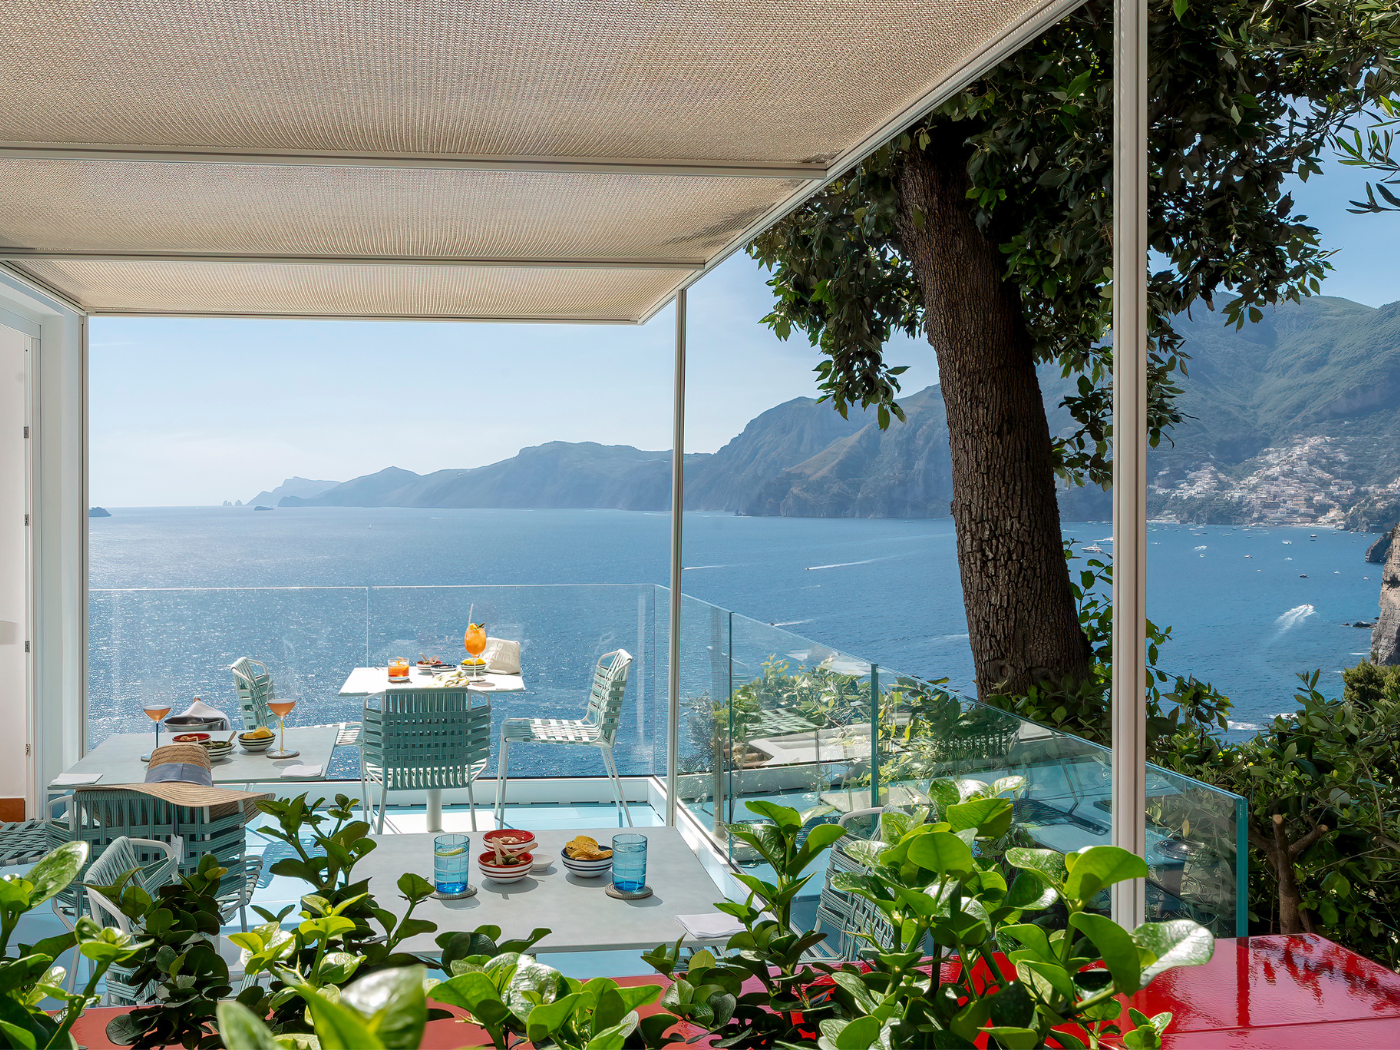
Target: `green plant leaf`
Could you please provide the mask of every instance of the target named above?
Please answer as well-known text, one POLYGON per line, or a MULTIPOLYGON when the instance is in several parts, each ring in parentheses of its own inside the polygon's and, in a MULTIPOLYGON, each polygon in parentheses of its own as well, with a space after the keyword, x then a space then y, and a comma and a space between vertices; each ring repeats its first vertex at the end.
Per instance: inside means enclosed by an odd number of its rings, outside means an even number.
POLYGON ((1002 903, 1007 907, 1023 910, 1040 910, 1050 907, 1058 897, 1057 891, 1040 877, 1027 871, 1020 871, 1013 880, 1002 903))
POLYGON ((1144 987, 1163 972, 1173 967, 1203 965, 1212 958, 1215 940, 1209 930, 1190 920, 1181 919, 1162 922, 1146 923, 1138 927, 1132 934, 1133 941, 1157 958, 1142 970, 1141 981, 1144 987))
POLYGON ((1098 845, 1079 852, 1071 864, 1063 889, 1067 898, 1083 901, 1091 899, 1102 889, 1124 880, 1148 877, 1148 868, 1145 860, 1120 847, 1108 845, 1098 845))
POLYGON ((1006 851, 1005 858, 1008 863, 1015 867, 1029 872, 1057 890, 1061 889, 1064 885, 1067 873, 1064 855, 1052 850, 1020 847, 1012 847, 1006 851))
POLYGON ((321 994, 313 993, 306 996, 307 1006, 311 1014, 316 1035, 322 1050, 386 1050, 385 1045, 362 1017, 349 1007, 333 1002, 321 994))
POLYGON ((421 966, 410 966, 397 969, 379 971, 364 977, 341 990, 340 1003, 369 1018, 370 1027, 388 1050, 416 1050, 422 1040, 426 1017, 426 1008, 423 984, 425 969, 421 966))
POLYGON ((33 887, 30 894, 29 907, 33 908, 47 901, 70 884, 76 877, 78 872, 86 862, 89 854, 89 847, 86 842, 74 840, 64 843, 40 859, 27 874, 26 879, 33 887))
POLYGON ((1051 947, 1047 933, 1042 927, 1032 924, 1005 925, 997 932, 1008 935, 1021 943, 1039 959, 1049 961, 1056 960, 1057 956, 1051 947))
MULTIPOLYGON (((237 1002, 225 1001, 217 1004, 218 1029, 225 1047, 236 1047, 240 1050, 279 1050, 279 1044, 266 1024, 251 1011, 237 1002)), ((146 1026, 142 1025, 137 1035, 144 1034, 146 1026)), ((107 1034, 112 1035, 110 1024, 107 1034)))
POLYGON ((977 798, 948 807, 943 814, 954 832, 975 828, 979 837, 1000 838, 1009 830, 1013 819, 1012 805, 1008 800, 993 798, 977 798))
POLYGON ((941 875, 950 874, 964 874, 973 870, 973 856, 970 848, 954 834, 945 830, 918 836, 909 844, 908 859, 913 863, 941 875))
POLYGON ((526 1037, 531 1043, 540 1044, 560 1030, 582 998, 579 993, 572 993, 547 1004, 534 1007, 530 1012, 526 1020, 526 1037))
POLYGON ((1084 933, 1098 950, 1119 992, 1129 996, 1141 988, 1141 963, 1138 948, 1132 936, 1110 919, 1093 913, 1079 912, 1070 917, 1070 925, 1084 933))
POLYGON ((752 812, 769 820, 780 829, 789 830, 796 830, 802 826, 802 820, 797 810, 763 800, 746 801, 746 808, 752 812))
POLYGON ((837 1050, 867 1050, 876 1044, 879 1038, 882 1025, 878 1018, 871 1016, 862 1016, 843 1026, 832 1041, 837 1050))

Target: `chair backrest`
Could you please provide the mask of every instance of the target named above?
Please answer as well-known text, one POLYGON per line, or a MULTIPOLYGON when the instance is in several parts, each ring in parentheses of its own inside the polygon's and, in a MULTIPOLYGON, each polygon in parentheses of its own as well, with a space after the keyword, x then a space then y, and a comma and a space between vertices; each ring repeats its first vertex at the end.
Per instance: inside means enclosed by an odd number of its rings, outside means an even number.
POLYGON ((153 896, 160 887, 172 883, 183 851, 183 842, 179 836, 174 836, 170 843, 145 839, 133 839, 127 836, 119 836, 110 842, 100 856, 90 864, 84 878, 91 914, 104 927, 113 926, 125 932, 131 932, 129 920, 110 899, 93 887, 114 885, 127 871, 136 871, 129 885, 137 885, 153 896))
MULTIPOLYGON (((874 949, 860 934, 872 934, 883 950, 890 951, 896 947, 895 932, 883 913, 871 902, 860 896, 835 889, 832 878, 839 873, 864 874, 869 869, 842 847, 849 840, 840 840, 830 849, 825 881, 816 910, 816 928, 828 934, 827 939, 814 948, 814 954, 827 959, 853 960, 874 949)), ((879 818, 887 807, 858 810, 843 815, 838 823, 857 839, 877 837, 879 828, 879 818), (870 834, 862 835, 851 826, 864 819, 871 819, 873 824, 870 834)))
POLYGON ((275 721, 267 702, 275 698, 275 689, 272 677, 265 664, 244 656, 228 667, 233 674, 235 690, 240 702, 245 730, 250 731, 262 726, 272 726, 275 721))
MULTIPOLYGON (((177 870, 181 876, 195 873, 204 854, 213 854, 221 866, 229 869, 220 886, 219 897, 240 888, 244 879, 245 815, 241 806, 201 807, 180 807, 142 792, 119 788, 103 789, 81 789, 74 792, 69 821, 74 837, 90 844, 91 865, 99 862, 108 848, 121 837, 180 843, 177 870)), ((84 872, 79 875, 83 881, 91 881, 84 872)), ((116 869, 118 875, 132 865, 116 869)))
POLYGON ((630 665, 633 657, 624 650, 620 649, 603 655, 596 665, 584 720, 599 729, 600 739, 610 747, 615 739, 620 719, 630 665))
POLYGON ((375 710, 367 701, 360 742, 366 764, 380 771, 387 789, 464 787, 484 768, 489 759, 491 743, 491 704, 476 701, 466 689, 435 691, 386 691, 375 710))

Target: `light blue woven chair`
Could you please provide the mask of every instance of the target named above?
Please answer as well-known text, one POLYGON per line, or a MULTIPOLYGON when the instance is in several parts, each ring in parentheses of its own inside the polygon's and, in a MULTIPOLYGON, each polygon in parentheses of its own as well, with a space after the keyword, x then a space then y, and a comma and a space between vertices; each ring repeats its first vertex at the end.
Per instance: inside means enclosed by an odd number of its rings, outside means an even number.
POLYGON ((477 700, 467 689, 444 689, 440 691, 389 691, 366 700, 361 738, 362 804, 367 820, 375 821, 370 792, 371 784, 380 784, 376 831, 383 833, 387 795, 392 790, 467 788, 473 829, 477 830, 473 784, 488 764, 490 749, 491 705, 477 700))
POLYGON ((596 666, 584 718, 573 720, 522 717, 504 719, 501 726, 495 815, 498 827, 503 825, 509 750, 511 743, 544 743, 593 747, 599 750, 612 787, 620 819, 625 816, 628 826, 633 824, 624 799, 613 750, 621 715, 631 657, 625 650, 620 649, 603 655, 596 666))
MULTIPOLYGON (((254 800, 203 806, 179 806, 136 790, 114 788, 82 788, 73 793, 68 824, 74 837, 89 844, 90 865, 98 862, 112 843, 121 838, 183 843, 177 862, 178 875, 194 874, 204 854, 214 854, 220 866, 228 869, 217 892, 222 921, 228 922, 236 911, 242 929, 246 930, 246 908, 262 870, 262 856, 246 854, 245 824, 256 811, 254 800)), ((90 881, 84 871, 78 875, 83 882, 90 881)))
MULTIPOLYGON (((267 704, 276 697, 274 679, 265 664, 245 656, 238 659, 227 668, 233 673, 235 691, 239 700, 245 731, 251 731, 260 727, 276 728, 278 722, 267 704)), ((354 746, 358 743, 362 728, 359 723, 347 723, 340 726, 336 746, 354 746)), ((313 726, 307 728, 325 728, 325 726, 313 726)))
MULTIPOLYGON (((99 858, 89 865, 85 879, 89 913, 103 928, 114 928, 126 933, 140 933, 112 900, 94 887, 114 885, 127 871, 136 871, 128 885, 138 885, 153 898, 159 889, 174 882, 184 844, 177 835, 169 842, 120 836, 110 842, 99 858)), ((105 1006, 133 1006, 151 999, 156 981, 140 987, 132 983, 136 965, 113 964, 105 974, 105 1006)))

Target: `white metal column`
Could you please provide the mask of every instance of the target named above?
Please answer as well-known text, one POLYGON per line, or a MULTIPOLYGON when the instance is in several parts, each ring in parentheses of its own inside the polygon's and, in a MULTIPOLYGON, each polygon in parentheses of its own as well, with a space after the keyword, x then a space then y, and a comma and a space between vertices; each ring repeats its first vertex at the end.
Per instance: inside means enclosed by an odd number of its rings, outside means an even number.
MULTIPOLYGON (((1147 300, 1147 0, 1114 0, 1114 101, 1113 462, 1114 608, 1112 650, 1112 843, 1145 858, 1146 522, 1147 300)), ((1145 921, 1145 881, 1140 879, 1117 883, 1112 889, 1112 914, 1115 921, 1130 929, 1145 921)))
POLYGON ((686 289, 681 289, 676 297, 673 427, 673 467, 671 507, 670 596, 668 646, 667 733, 667 764, 666 773, 667 803, 666 824, 675 826, 677 813, 680 664, 680 599, 681 593, 683 521, 685 377, 686 373, 686 289))

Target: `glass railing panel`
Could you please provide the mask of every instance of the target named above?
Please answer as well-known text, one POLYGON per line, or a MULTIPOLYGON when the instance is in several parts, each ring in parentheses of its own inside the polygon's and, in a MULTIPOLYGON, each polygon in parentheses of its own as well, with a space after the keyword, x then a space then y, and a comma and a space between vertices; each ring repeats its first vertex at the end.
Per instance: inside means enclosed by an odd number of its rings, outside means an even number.
MULTIPOLYGON (((665 703, 654 684, 656 589, 650 585, 510 585, 506 586, 387 586, 370 588, 368 644, 369 663, 380 666, 398 655, 415 661, 423 654, 457 662, 466 656, 462 638, 469 619, 484 624, 490 636, 520 641, 524 692, 492 694, 493 741, 497 739, 501 720, 510 717, 577 719, 584 716, 593 670, 601 655, 622 648, 633 656, 614 754, 621 775, 664 774, 665 703)), ((512 752, 511 777, 603 776, 603 763, 595 748, 537 744, 512 752)), ((496 747, 491 762, 484 776, 495 776, 496 747)))
MULTIPOLYGON (((718 842, 725 842, 724 824, 730 819, 727 801, 728 777, 731 755, 728 702, 731 690, 731 612, 714 605, 682 594, 680 604, 680 665, 678 760, 678 799, 718 842)), ((658 601, 668 609, 658 619, 669 630, 669 589, 659 588, 658 601)), ((669 638, 662 637, 658 644, 666 647, 669 638)))
MULTIPOLYGON (((1003 788, 1016 814, 1010 843, 1067 853, 1111 841, 1111 753, 1105 748, 984 705, 939 686, 881 668, 877 670, 880 700, 878 761, 874 773, 881 805, 929 805, 936 780, 974 781, 1003 788)), ((1148 918, 1188 917, 1207 925, 1220 936, 1235 936, 1242 929, 1244 897, 1239 889, 1244 855, 1238 843, 1243 799, 1149 764, 1147 780, 1148 816, 1148 918)), ((1095 905, 1107 913, 1107 892, 1095 905)))
MULTIPOLYGON (((150 700, 168 701, 177 714, 197 697, 226 713, 239 728, 243 721, 228 665, 244 655, 268 665, 280 695, 300 698, 291 724, 327 723, 359 719, 359 705, 336 695, 352 668, 366 661, 366 587, 320 587, 316 588, 260 588, 94 589, 89 591, 87 748, 97 747, 111 733, 152 731, 141 707, 150 700)), ((358 776, 358 768, 339 752, 333 775, 358 776)))

